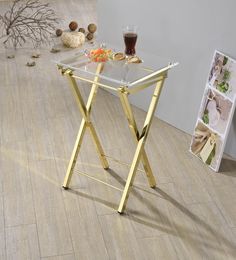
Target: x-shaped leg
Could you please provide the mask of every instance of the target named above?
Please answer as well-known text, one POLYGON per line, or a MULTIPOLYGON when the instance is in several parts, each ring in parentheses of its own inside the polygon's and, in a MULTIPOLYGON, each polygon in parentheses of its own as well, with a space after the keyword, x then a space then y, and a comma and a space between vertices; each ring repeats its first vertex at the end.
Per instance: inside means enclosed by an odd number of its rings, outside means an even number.
MULTIPOLYGON (((74 94, 78 105, 80 110, 83 117, 74 147, 68 167, 66 175, 63 184, 63 188, 67 189, 70 183, 70 182, 76 162, 79 153, 83 138, 86 128, 89 128, 90 132, 95 144, 101 163, 104 169, 110 168, 107 161, 102 147, 94 127, 90 119, 90 115, 93 101, 94 101, 97 91, 98 87, 96 83, 98 82, 99 78, 98 76, 95 76, 94 81, 88 99, 87 104, 84 103, 82 96, 78 87, 75 79, 71 70, 66 70, 63 74, 67 75, 72 91, 74 94)), ((99 75, 103 68, 103 64, 99 63, 97 68, 96 75, 99 75)))
MULTIPOLYGON (((128 94, 125 90, 124 88, 120 88, 120 90, 119 94, 122 106, 127 118, 131 132, 132 132, 135 142, 137 142, 138 144, 140 134, 137 128, 137 126, 132 110, 131 106, 128 99, 128 94)), ((143 149, 141 158, 143 166, 149 182, 150 187, 152 188, 156 187, 156 182, 149 163, 148 158, 146 154, 145 149, 143 149)))
POLYGON ((121 87, 119 90, 120 95, 120 99, 124 110, 129 123, 129 126, 137 142, 137 146, 130 169, 126 183, 118 209, 118 212, 122 214, 125 209, 126 205, 133 182, 136 174, 137 168, 141 159, 149 182, 151 187, 155 187, 156 183, 144 148, 145 142, 147 138, 150 128, 151 124, 154 114, 159 98, 166 76, 166 71, 158 80, 156 85, 154 91, 144 124, 141 134, 138 131, 131 107, 128 100, 128 92, 125 87, 121 87))

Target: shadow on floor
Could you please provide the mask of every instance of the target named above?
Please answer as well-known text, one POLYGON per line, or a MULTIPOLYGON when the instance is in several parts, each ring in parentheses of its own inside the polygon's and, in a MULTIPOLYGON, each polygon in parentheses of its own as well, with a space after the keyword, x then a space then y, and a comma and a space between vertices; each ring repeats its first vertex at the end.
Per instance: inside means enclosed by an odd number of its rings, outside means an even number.
MULTIPOLYGON (((211 226, 202 219, 193 213, 183 205, 160 188, 150 189, 150 191, 138 186, 134 186, 132 190, 132 195, 144 205, 139 209, 131 209, 127 208, 127 213, 122 216, 128 218, 132 221, 148 227, 152 229, 156 229, 170 235, 181 238, 182 241, 193 247, 193 250, 200 250, 204 251, 213 250, 219 253, 225 254, 225 250, 222 246, 222 243, 227 249, 227 254, 234 256, 236 245, 218 231, 218 226, 214 227, 211 226), (147 193, 167 201, 172 206, 183 214, 183 218, 182 222, 177 222, 173 216, 168 216, 156 206, 155 201, 145 198, 144 193, 147 193), (197 227, 193 232, 184 221, 184 217, 187 217, 192 227, 197 227)), ((118 204, 112 203, 108 201, 79 191, 71 190, 68 191, 102 204, 117 211, 118 204)), ((126 181, 113 170, 109 169, 108 171, 113 178, 119 183, 124 186, 126 181)))
POLYGON ((228 158, 223 158, 221 162, 221 167, 220 165, 219 173, 221 173, 228 176, 235 177, 236 177, 236 160, 228 158))

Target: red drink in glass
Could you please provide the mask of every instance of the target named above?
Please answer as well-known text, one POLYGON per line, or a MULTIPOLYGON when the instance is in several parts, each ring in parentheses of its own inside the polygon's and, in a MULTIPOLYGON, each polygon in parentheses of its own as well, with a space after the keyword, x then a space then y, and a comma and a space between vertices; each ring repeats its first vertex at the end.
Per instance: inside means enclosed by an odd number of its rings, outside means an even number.
POLYGON ((135 54, 135 47, 137 39, 137 26, 133 25, 129 25, 125 27, 123 27, 123 34, 125 45, 125 54, 128 56, 134 56, 135 54))
POLYGON ((126 48, 125 50, 125 54, 128 55, 132 56, 135 55, 135 47, 137 39, 137 33, 133 33, 129 32, 128 33, 124 33, 124 40, 126 48))

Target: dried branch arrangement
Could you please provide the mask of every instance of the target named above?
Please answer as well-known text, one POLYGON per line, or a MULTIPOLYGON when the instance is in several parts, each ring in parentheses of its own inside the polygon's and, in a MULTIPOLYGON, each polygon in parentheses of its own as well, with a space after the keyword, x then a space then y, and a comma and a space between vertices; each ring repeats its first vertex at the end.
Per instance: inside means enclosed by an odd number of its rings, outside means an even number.
POLYGON ((8 11, 6 11, 4 15, 0 15, 0 30, 2 33, 1 38, 4 38, 4 44, 12 44, 15 48, 21 46, 29 40, 35 46, 47 43, 50 39, 55 30, 56 24, 60 21, 56 15, 54 10, 50 7, 48 3, 41 3, 40 0, 14 0, 13 4, 8 11))

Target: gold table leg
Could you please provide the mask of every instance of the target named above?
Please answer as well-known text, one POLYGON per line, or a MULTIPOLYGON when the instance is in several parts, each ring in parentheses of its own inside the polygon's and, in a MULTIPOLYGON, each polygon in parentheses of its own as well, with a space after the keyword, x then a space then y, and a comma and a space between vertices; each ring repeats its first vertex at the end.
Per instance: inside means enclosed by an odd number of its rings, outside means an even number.
MULTIPOLYGON (((99 78, 97 75, 95 78, 88 99, 87 104, 84 103, 82 96, 78 87, 76 81, 73 77, 73 74, 71 70, 67 70, 63 73, 66 74, 70 83, 71 88, 75 96, 78 105, 80 110, 83 117, 77 137, 71 157, 67 170, 67 172, 63 184, 63 188, 67 189, 70 183, 70 182, 76 162, 79 153, 86 127, 88 127, 91 135, 93 139, 103 168, 106 169, 110 167, 107 161, 102 147, 94 127, 90 119, 90 115, 93 101, 94 102, 98 87, 96 83, 98 82, 99 78)), ((103 68, 103 64, 98 64, 96 74, 99 74, 103 68)))
POLYGON ((128 101, 127 95, 125 93, 125 88, 120 88, 120 97, 122 105, 129 122, 130 127, 136 138, 138 142, 137 146, 126 182, 125 186, 120 203, 118 209, 118 213, 123 213, 126 207, 127 202, 129 195, 136 173, 141 157, 145 168, 150 185, 153 184, 153 180, 155 183, 155 180, 150 167, 144 148, 145 142, 147 138, 155 111, 160 95, 164 82, 166 75, 164 74, 162 78, 157 82, 151 101, 147 114, 141 134, 140 135, 138 131, 136 125, 130 105, 128 101))
MULTIPOLYGON (((154 90, 142 131, 139 133, 137 126, 128 97, 129 93, 135 93, 136 90, 129 90, 125 87, 119 87, 118 91, 121 103, 129 124, 129 126, 137 145, 132 162, 123 192, 118 209, 118 213, 123 213, 126 207, 127 202, 140 160, 141 160, 150 186, 154 188, 156 185, 155 179, 150 166, 147 155, 144 148, 145 144, 150 128, 154 114, 167 73, 167 68, 166 71, 162 71, 156 79, 157 83, 154 90)), ((80 149, 86 128, 89 128, 92 137, 94 142, 102 165, 105 170, 109 167, 107 160, 100 142, 94 127, 90 119, 91 108, 97 92, 99 81, 98 83, 99 78, 98 74, 103 70, 103 64, 98 64, 96 75, 93 82, 92 88, 89 95, 86 106, 85 104, 71 69, 68 69, 61 72, 66 75, 67 75, 73 92, 80 110, 83 117, 77 137, 71 157, 63 184, 63 188, 67 189, 69 185, 80 149)))
MULTIPOLYGON (((122 106, 127 118, 129 125, 131 131, 136 142, 138 143, 139 139, 139 132, 137 128, 136 121, 135 121, 131 106, 128 99, 128 94, 124 89, 120 88, 120 92, 119 93, 122 106)), ((156 186, 156 182, 149 163, 147 155, 145 151, 145 149, 143 149, 142 154, 141 161, 142 159, 143 166, 149 182, 149 184, 151 188, 155 188, 156 186)))

